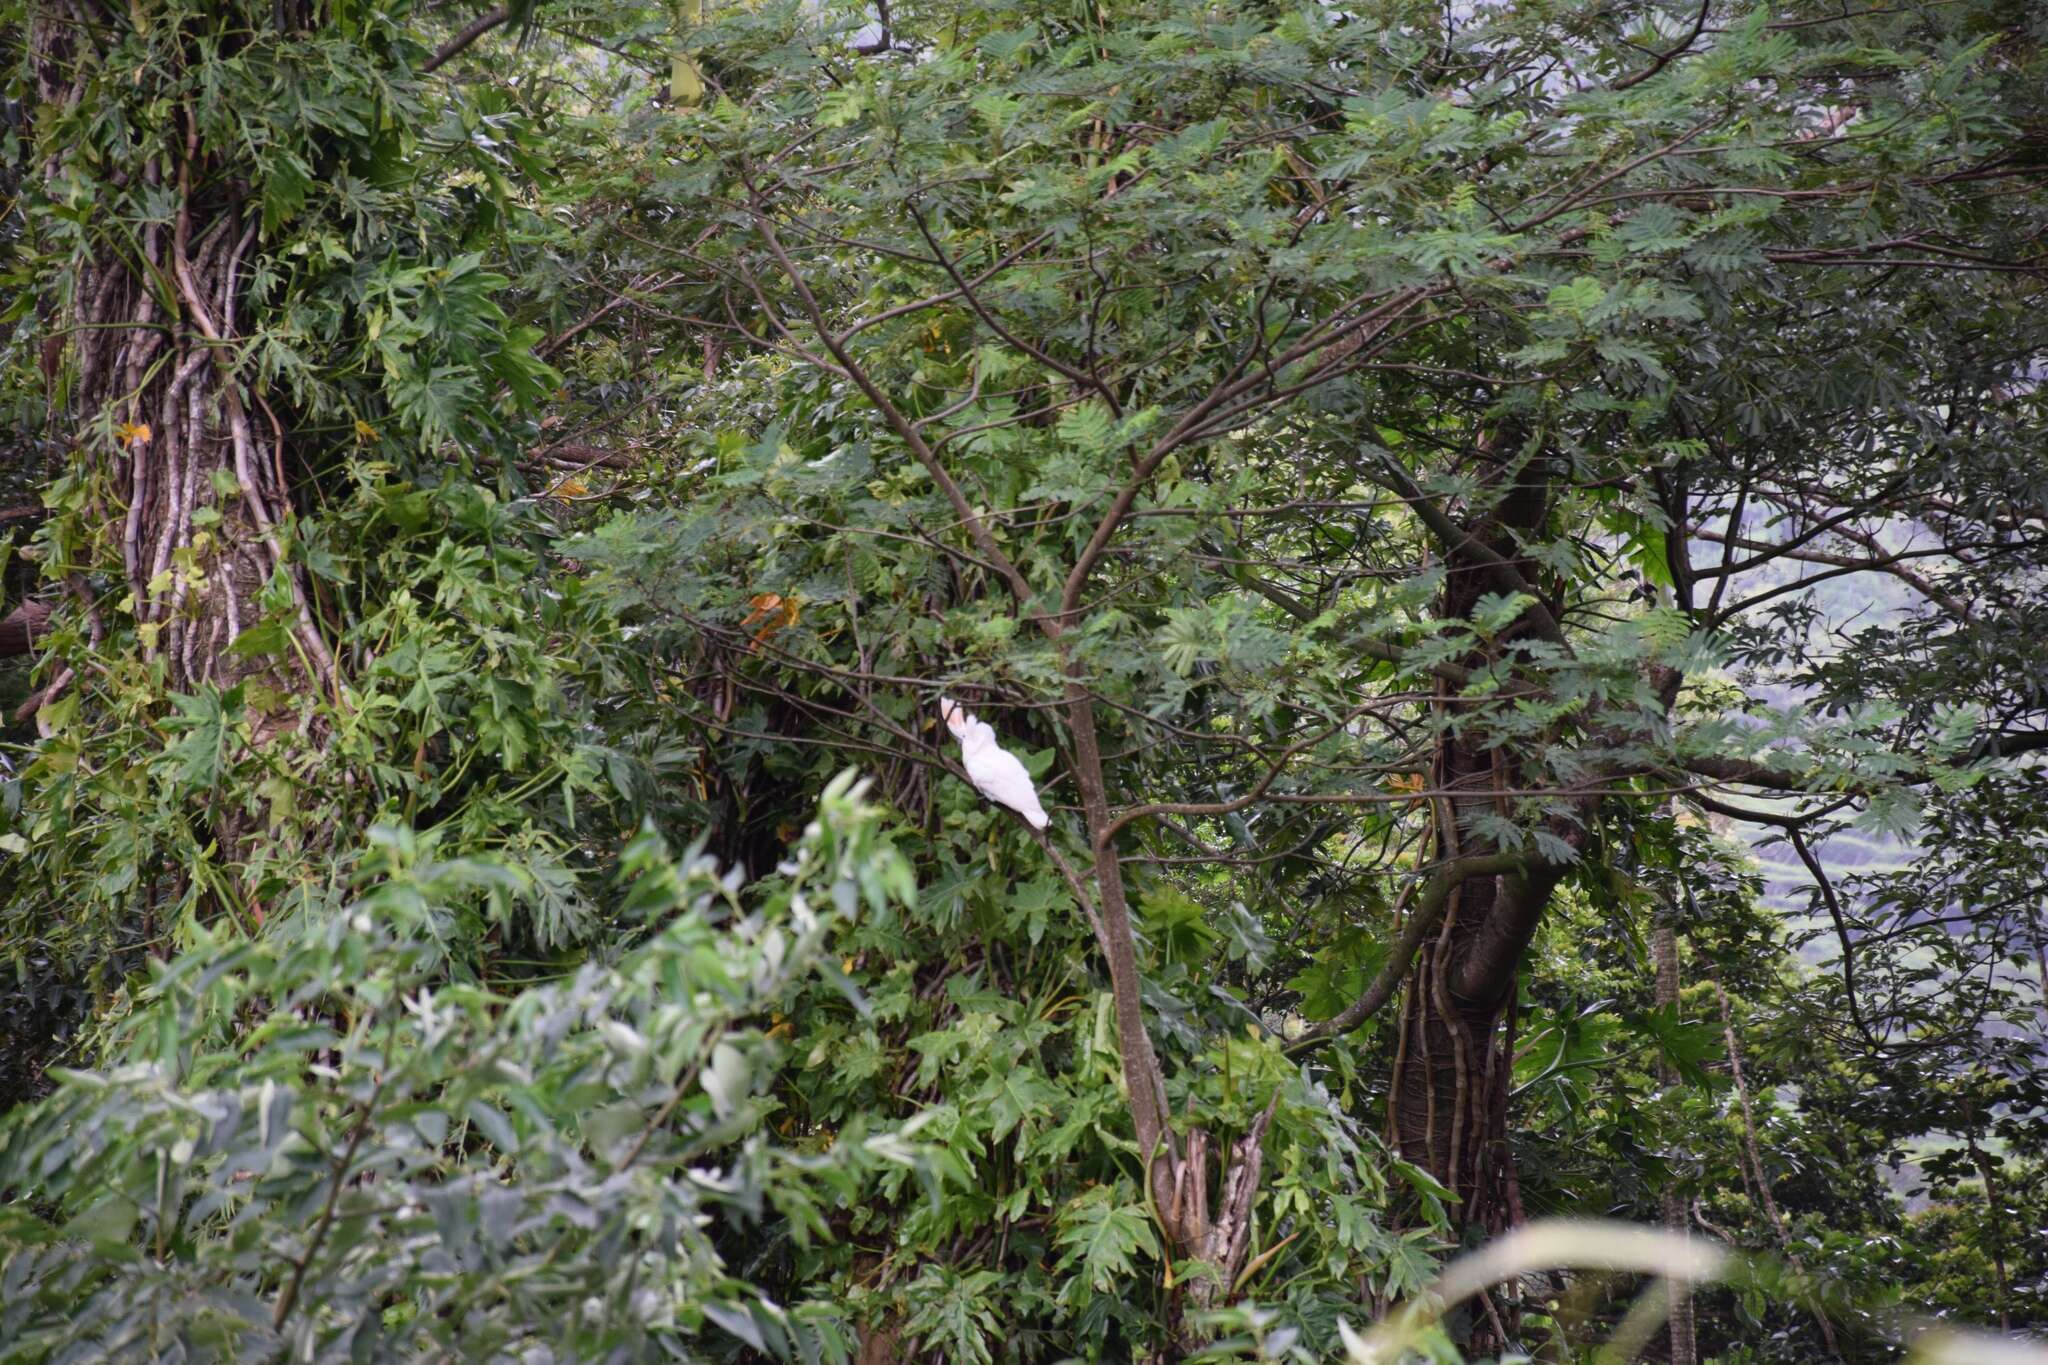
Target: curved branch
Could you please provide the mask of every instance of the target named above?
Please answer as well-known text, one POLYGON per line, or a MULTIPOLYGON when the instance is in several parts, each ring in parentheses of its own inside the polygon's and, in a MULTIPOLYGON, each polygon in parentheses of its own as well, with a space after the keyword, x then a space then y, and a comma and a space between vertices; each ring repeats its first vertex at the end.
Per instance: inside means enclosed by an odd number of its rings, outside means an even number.
POLYGON ((1824 807, 1797 815, 1759 810, 1720 801, 1696 789, 1685 793, 1686 799, 1713 813, 1742 822, 1765 824, 1788 830, 1801 828, 1838 810, 1854 798, 1844 797, 1824 807))
MULTIPOLYGON (((1810 789, 1801 773, 1771 767, 1749 759, 1697 756, 1676 760, 1677 769, 1720 783, 1753 787, 1789 795, 1814 797, 1827 794, 1810 789)), ((1987 729, 1979 733, 1957 761, 1960 765, 2001 758, 2016 758, 2048 749, 2048 730, 1987 729)), ((1911 786, 1933 781, 1934 773, 1926 767, 1899 774, 1894 780, 1911 786)), ((1755 811, 1715 808, 1721 812, 1767 823, 1784 823, 1755 811)), ((1846 787, 1849 796, 1868 796, 1879 784, 1846 787)), ((1691 793, 1704 804, 1714 804, 1691 793)))
POLYGON ((1701 756, 1679 759, 1678 766, 1687 772, 1719 782, 1736 784, 1795 794, 1808 794, 1807 789, 1797 774, 1769 767, 1751 760, 1701 756))
POLYGON ((472 21, 440 48, 419 70, 420 75, 430 74, 463 51, 485 34, 507 22, 510 17, 509 7, 501 6, 472 21))
POLYGON ((1801 830, 1794 825, 1785 830, 1793 849, 1814 880, 1834 926, 1842 954, 1843 980, 1848 1011, 1865 1043, 1875 1050, 1882 1050, 1883 1044, 1872 1032, 1864 1017, 1857 997, 1853 948, 1841 907, 1825 869, 1811 851, 1801 830))
POLYGON ((1496 853, 1461 857, 1442 865, 1425 885, 1401 934, 1396 938, 1381 969, 1359 998, 1337 1015, 1316 1026, 1285 1050, 1294 1056, 1353 1029, 1385 1005, 1405 978, 1410 964, 1423 939, 1432 933, 1452 890, 1468 880, 1484 876, 1508 874, 1522 869, 1525 861, 1520 854, 1496 853))
POLYGON ((1054 370, 1071 381, 1098 393, 1105 401, 1114 417, 1120 420, 1123 416, 1122 408, 1113 391, 1091 372, 1069 364, 1018 336, 990 312, 931 230, 922 212, 913 206, 908 210, 913 221, 944 271, 954 281, 957 295, 965 300, 976 315, 1007 344, 1054 370))
POLYGON ((1704 31, 1711 7, 1711 0, 1703 0, 1691 31, 1675 46, 1663 52, 1655 54, 1651 64, 1647 68, 1615 81, 1607 87, 1607 93, 1618 93, 1629 89, 1655 76, 1675 59, 1688 51, 1704 31))
POLYGON ((1499 896, 1457 970, 1456 995, 1465 1000, 1494 1002, 1506 997, 1552 893, 1566 869, 1562 864, 1530 858, 1512 873, 1504 874, 1499 896))
POLYGON ((2013 757, 2048 749, 2048 730, 2031 730, 2027 731, 1988 731, 1979 735, 1965 755, 1965 760, 1973 762, 1988 758, 2013 757))
MULTIPOLYGON (((1522 593, 1538 596, 1512 561, 1456 524, 1447 513, 1436 505, 1396 460, 1386 456, 1376 463, 1385 476, 1385 483, 1441 541, 1446 551, 1466 554, 1479 561, 1493 585, 1503 594, 1522 593)), ((1565 637, 1560 624, 1539 598, 1527 608, 1547 642, 1562 643, 1565 637)))

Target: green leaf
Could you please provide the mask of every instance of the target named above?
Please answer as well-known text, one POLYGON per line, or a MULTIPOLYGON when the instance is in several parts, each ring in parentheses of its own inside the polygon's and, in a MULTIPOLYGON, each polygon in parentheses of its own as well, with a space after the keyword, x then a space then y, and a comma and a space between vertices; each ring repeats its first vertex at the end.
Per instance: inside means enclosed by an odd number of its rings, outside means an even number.
POLYGON ((1052 1114, 1052 1105, 1061 1098, 1061 1092, 1027 1066, 1003 1067, 976 1098, 975 1103, 989 1116, 991 1141, 1000 1142, 1032 1116, 1052 1114))
POLYGON ((1099 1292, 1111 1292, 1136 1274, 1135 1258, 1140 1254, 1157 1258, 1161 1252, 1148 1214, 1140 1203, 1115 1204, 1113 1190, 1100 1185, 1067 1204, 1060 1212, 1056 1242, 1063 1252, 1059 1263, 1062 1270, 1074 1270, 1099 1292))
POLYGON ((238 684, 224 693, 208 686, 197 695, 173 694, 169 697, 176 713, 164 719, 164 727, 179 737, 165 746, 164 756, 172 765, 174 782, 188 790, 209 790, 221 779, 243 707, 243 685, 238 684))
POLYGON ((866 88, 856 85, 843 85, 830 90, 821 100, 816 120, 819 126, 826 128, 840 128, 855 122, 865 110, 867 99, 866 88))
POLYGON ((714 1049, 709 1063, 702 1072, 701 1083, 706 1094, 711 1098, 715 1113, 722 1119, 729 1119, 737 1112, 751 1091, 752 1079, 751 1067, 745 1055, 729 1043, 721 1042, 714 1049))
POLYGON ((1062 442, 1089 454, 1100 454, 1108 449, 1116 432, 1116 424, 1107 406, 1099 400, 1090 399, 1066 408, 1059 417, 1055 431, 1062 442))
POLYGON ((1569 283, 1550 288, 1545 300, 1546 306, 1554 311, 1575 315, 1585 315, 1600 305, 1606 297, 1606 288, 1593 276, 1581 275, 1569 283))
POLYGON ((281 622, 265 622, 244 631, 229 644, 228 653, 236 657, 249 657, 285 653, 290 647, 290 634, 281 622))

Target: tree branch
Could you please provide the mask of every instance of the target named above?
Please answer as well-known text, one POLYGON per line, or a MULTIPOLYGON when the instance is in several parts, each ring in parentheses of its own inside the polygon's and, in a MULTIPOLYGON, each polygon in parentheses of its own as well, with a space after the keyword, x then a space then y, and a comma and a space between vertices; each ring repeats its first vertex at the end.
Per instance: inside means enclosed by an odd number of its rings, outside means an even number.
POLYGON ((430 74, 463 51, 485 34, 507 22, 510 16, 509 7, 501 6, 473 20, 446 43, 418 70, 421 75, 430 74))
MULTIPOLYGON (((916 427, 895 405, 848 352, 842 339, 832 331, 805 279, 788 254, 765 213, 755 211, 756 226, 786 277, 790 280, 818 337, 848 378, 852 379, 932 477, 985 558, 997 567, 1020 605, 1028 608, 1036 594, 1018 566, 1004 552, 956 482, 916 427)), ((1048 633, 1056 636, 1061 628, 1056 617, 1040 617, 1048 633)))
POLYGON ((1856 991, 1854 951, 1842 910, 1826 871, 1811 851, 1800 828, 1788 825, 1786 834, 1795 852, 1813 878, 1833 924, 1842 954, 1842 973, 1848 1011, 1865 1043, 1874 1050, 1882 1050, 1883 1044, 1872 1032, 1861 1010, 1856 991))
POLYGON ((1980 734, 1966 753, 1966 761, 1979 761, 1985 758, 2014 757, 2048 749, 2048 730, 1991 731, 1980 734))
MULTIPOLYGON (((1442 543, 1446 551, 1462 553, 1480 561, 1495 589, 1505 594, 1520 593, 1537 596, 1513 562, 1460 527, 1428 497, 1397 461, 1389 457, 1378 460, 1378 467, 1386 476, 1385 485, 1395 492, 1442 543)), ((1565 639, 1561 626, 1539 598, 1527 608, 1548 642, 1560 643, 1565 639)))
POLYGON ((1455 994, 1470 1001, 1494 1001, 1504 997, 1524 956, 1552 892, 1566 869, 1562 865, 1530 859, 1516 872, 1504 875, 1498 898, 1458 968, 1455 994))
POLYGON ((0 621, 0 658, 20 657, 33 651, 35 639, 43 630, 53 609, 47 602, 28 601, 21 604, 0 621))
MULTIPOLYGON (((1233 575, 1236 581, 1302 622, 1312 621, 1319 614, 1313 606, 1292 593, 1240 567, 1233 575)), ((1350 647, 1367 656, 1398 665, 1406 663, 1406 653, 1398 646, 1375 640, 1349 641, 1350 647)), ((1473 681, 1471 671, 1457 664, 1440 662, 1423 666, 1423 671, 1462 689, 1473 681)))
POLYGON ((1688 51, 1704 30, 1711 8, 1712 0, 1703 0, 1691 31, 1675 46, 1654 56, 1652 63, 1645 69, 1616 81, 1608 86, 1608 93, 1619 93, 1650 79, 1681 55, 1688 51))
POLYGON ((273 1311, 273 1330, 281 1331, 296 1302, 309 1266, 317 1255, 334 1220, 340 1195, 356 1155, 371 1126, 376 1109, 387 1082, 380 1079, 363 1107, 340 1160, 333 1165, 328 1191, 322 1210, 303 1255, 293 1263, 291 1276, 280 1292, 273 1311))
POLYGON ((1757 787, 1780 792, 1804 794, 1808 791, 1798 775, 1769 767, 1750 760, 1700 756, 1679 760, 1679 766, 1686 771, 1720 782, 1757 787))
POLYGON ((1357 1027, 1387 1003, 1406 976, 1410 964, 1423 939, 1433 931, 1451 892, 1464 882, 1481 876, 1509 874, 1524 867, 1524 857, 1511 852, 1464 856, 1442 865, 1424 886, 1400 935, 1395 939, 1379 972, 1358 999, 1337 1015, 1321 1023, 1285 1049, 1289 1055, 1296 1055, 1357 1027))

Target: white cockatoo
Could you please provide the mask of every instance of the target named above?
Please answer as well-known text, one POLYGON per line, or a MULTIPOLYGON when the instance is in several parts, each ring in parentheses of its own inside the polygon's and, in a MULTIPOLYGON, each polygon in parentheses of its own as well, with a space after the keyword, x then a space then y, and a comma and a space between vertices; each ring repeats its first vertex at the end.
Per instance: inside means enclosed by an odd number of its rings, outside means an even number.
POLYGON ((1036 829, 1045 829, 1050 822, 1028 773, 1019 758, 999 746, 993 729, 956 702, 942 696, 938 699, 941 714, 948 728, 960 741, 963 765, 972 784, 985 798, 1017 812, 1036 829))

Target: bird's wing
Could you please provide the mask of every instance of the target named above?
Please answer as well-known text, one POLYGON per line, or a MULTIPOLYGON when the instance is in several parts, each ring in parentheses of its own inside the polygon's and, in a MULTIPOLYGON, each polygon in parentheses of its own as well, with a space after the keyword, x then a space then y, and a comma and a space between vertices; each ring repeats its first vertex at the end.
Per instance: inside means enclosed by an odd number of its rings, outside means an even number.
POLYGON ((999 747, 992 746, 984 752, 978 753, 968 766, 968 773, 978 790, 990 799, 1021 812, 1043 814, 1043 810, 1028 771, 1016 756, 999 747))

